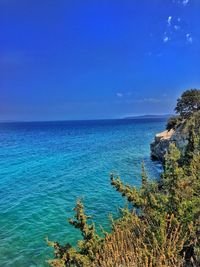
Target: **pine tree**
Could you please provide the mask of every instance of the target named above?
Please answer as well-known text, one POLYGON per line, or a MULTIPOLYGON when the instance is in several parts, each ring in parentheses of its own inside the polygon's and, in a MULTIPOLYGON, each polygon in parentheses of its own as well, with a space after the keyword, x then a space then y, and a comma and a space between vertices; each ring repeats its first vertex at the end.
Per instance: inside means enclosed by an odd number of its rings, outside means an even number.
POLYGON ((181 157, 180 151, 176 148, 175 144, 171 143, 169 147, 169 150, 165 157, 165 167, 164 165, 165 170, 162 176, 163 190, 166 195, 167 195, 168 199, 168 212, 177 214, 179 205, 181 200, 181 189, 182 191, 181 185, 181 181, 183 178, 184 174, 183 170, 179 165, 180 155, 181 157))
POLYGON ((142 162, 142 171, 141 175, 142 179, 142 188, 145 189, 146 189, 148 182, 148 178, 145 168, 144 162, 142 162))
POLYGON ((84 207, 81 201, 79 199, 74 209, 75 213, 74 219, 69 219, 69 223, 81 231, 83 239, 78 242, 78 249, 74 248, 68 244, 64 246, 61 245, 57 242, 52 242, 48 241, 48 245, 54 248, 55 252, 55 259, 47 262, 54 267, 72 266, 83 267, 88 267, 92 266, 92 263, 95 259, 96 254, 101 244, 102 240, 96 233, 94 223, 88 225, 88 221, 91 217, 86 215, 84 211, 84 207))

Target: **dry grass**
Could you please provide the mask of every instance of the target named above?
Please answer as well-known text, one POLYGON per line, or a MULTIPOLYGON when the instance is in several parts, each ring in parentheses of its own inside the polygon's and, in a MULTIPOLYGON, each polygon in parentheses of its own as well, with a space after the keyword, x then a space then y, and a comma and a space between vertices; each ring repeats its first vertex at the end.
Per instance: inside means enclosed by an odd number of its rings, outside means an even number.
POLYGON ((178 223, 174 223, 174 219, 173 214, 171 217, 167 216, 162 228, 161 239, 159 240, 153 233, 149 232, 149 228, 146 222, 139 220, 137 216, 133 216, 128 228, 115 227, 114 232, 106 237, 104 245, 96 256, 96 261, 94 266, 99 267, 169 267, 184 267, 184 261, 182 256, 179 255, 188 236, 183 237, 183 233, 181 225, 178 223))

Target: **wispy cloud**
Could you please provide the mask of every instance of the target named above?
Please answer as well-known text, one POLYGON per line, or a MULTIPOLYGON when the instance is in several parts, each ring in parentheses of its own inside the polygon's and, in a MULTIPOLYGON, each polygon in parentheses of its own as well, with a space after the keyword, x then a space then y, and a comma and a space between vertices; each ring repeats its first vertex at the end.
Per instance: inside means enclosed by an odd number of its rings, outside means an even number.
POLYGON ((158 98, 143 98, 139 99, 127 99, 126 102, 128 104, 134 103, 141 104, 156 104, 168 101, 168 99, 158 98))
POLYGON ((173 3, 180 5, 186 6, 189 2, 191 0, 172 0, 172 4, 173 3))
POLYGON ((163 39, 164 44, 165 43, 169 41, 169 37, 168 36, 164 36, 163 39))
POLYGON ((186 35, 186 39, 188 43, 192 44, 193 43, 193 39, 190 33, 187 33, 186 35))
POLYGON ((180 29, 180 26, 178 25, 174 25, 174 28, 176 31, 180 29))
POLYGON ((161 99, 155 98, 145 98, 141 100, 141 102, 148 103, 160 103, 161 101, 161 99))
POLYGON ((183 0, 182 4, 185 6, 189 3, 189 0, 183 0))
POLYGON ((125 98, 123 99, 129 98, 135 94, 134 92, 130 91, 126 92, 117 92, 116 95, 118 98, 125 98))
POLYGON ((167 20, 168 26, 171 26, 172 16, 169 16, 167 20))
POLYGON ((117 91, 116 96, 120 98, 123 97, 123 93, 119 92, 118 93, 117 91))
MULTIPOLYGON (((162 37, 162 41, 165 43, 169 42, 169 41, 173 43, 174 44, 182 44, 180 45, 187 44, 192 44, 193 42, 193 37, 190 32, 189 34, 188 32, 186 24, 187 25, 183 18, 179 17, 181 16, 176 16, 172 14, 173 15, 169 15, 166 19, 165 30, 162 37)), ((172 0, 172 3, 177 4, 182 6, 186 6, 189 2, 189 0, 172 0)))

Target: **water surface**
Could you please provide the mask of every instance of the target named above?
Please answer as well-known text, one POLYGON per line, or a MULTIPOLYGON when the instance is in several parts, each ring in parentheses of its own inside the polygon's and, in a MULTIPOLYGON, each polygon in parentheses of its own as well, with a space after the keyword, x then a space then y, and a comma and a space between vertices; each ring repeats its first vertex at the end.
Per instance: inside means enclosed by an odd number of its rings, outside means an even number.
POLYGON ((52 250, 47 247, 44 239, 47 235, 50 240, 62 242, 68 241, 74 243, 80 236, 78 231, 73 229, 67 222, 67 218, 73 216, 73 208, 78 197, 82 198, 85 204, 87 212, 93 216, 93 220, 107 229, 109 222, 108 217, 109 213, 117 214, 117 207, 123 206, 124 202, 120 195, 110 185, 109 173, 114 172, 120 175, 124 181, 136 186, 140 185, 141 162, 144 161, 151 179, 158 177, 159 165, 151 161, 149 145, 155 134, 163 129, 166 121, 159 119, 141 120, 117 120, 95 121, 57 122, 13 123, 0 123, 0 248, 0 266, 12 266, 16 267, 31 266, 46 266, 45 262, 52 254, 52 250))

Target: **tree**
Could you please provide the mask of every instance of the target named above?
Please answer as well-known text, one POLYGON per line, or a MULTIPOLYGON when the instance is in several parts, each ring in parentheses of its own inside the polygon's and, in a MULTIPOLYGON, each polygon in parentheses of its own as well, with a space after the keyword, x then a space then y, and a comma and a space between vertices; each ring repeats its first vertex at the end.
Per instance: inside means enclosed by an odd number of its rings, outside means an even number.
POLYGON ((91 217, 86 215, 84 210, 84 206, 80 200, 78 200, 75 209, 74 207, 75 214, 74 219, 69 219, 69 223, 76 228, 80 230, 82 235, 83 239, 79 241, 76 248, 72 247, 69 243, 63 246, 57 242, 51 242, 47 239, 48 245, 54 248, 55 259, 48 261, 49 265, 55 267, 73 266, 80 267, 86 267, 92 266, 91 264, 95 259, 96 254, 98 250, 102 240, 96 233, 95 227, 94 223, 88 224, 88 219, 91 219, 91 217))
POLYGON ((200 110, 200 90, 196 89, 193 89, 185 91, 177 101, 177 105, 175 109, 175 110, 178 115, 179 113, 182 118, 186 118, 192 114, 194 112, 200 110))
POLYGON ((182 121, 181 117, 179 116, 173 116, 169 118, 166 126, 166 128, 169 132, 172 128, 174 130, 179 126, 182 121))
POLYGON ((142 179, 142 188, 145 189, 146 189, 146 188, 148 184, 148 178, 145 168, 144 162, 142 162, 142 171, 141 175, 142 179))

